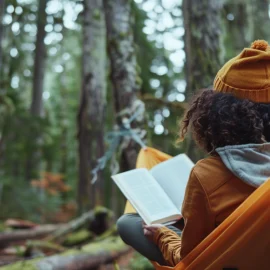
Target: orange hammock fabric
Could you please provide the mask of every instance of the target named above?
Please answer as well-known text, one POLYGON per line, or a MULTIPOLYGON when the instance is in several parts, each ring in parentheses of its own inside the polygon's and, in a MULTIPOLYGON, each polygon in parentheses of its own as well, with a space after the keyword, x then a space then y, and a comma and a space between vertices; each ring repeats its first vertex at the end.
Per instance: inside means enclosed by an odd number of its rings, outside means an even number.
MULTIPOLYGON (((252 270, 256 269, 265 270, 270 270, 270 179, 265 184, 260 187, 217 228, 206 238, 175 267, 171 267, 161 266, 155 262, 152 262, 157 270, 167 270, 171 269, 180 270, 210 270, 225 269, 252 270)), ((172 157, 153 148, 147 148, 140 151, 137 161, 137 168, 145 168, 150 169, 157 164, 172 157)), ((126 203, 125 213, 134 213, 136 212, 129 202, 126 203)))

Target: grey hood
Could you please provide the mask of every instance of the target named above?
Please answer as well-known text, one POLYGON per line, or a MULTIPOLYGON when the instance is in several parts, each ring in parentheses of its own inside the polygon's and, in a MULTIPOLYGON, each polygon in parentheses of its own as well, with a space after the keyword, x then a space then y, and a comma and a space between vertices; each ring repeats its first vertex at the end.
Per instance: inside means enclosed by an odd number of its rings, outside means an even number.
POLYGON ((264 183, 268 179, 270 179, 270 143, 266 143, 264 144, 252 144, 232 146, 228 146, 216 149, 226 167, 236 176, 248 184, 257 187, 264 183))

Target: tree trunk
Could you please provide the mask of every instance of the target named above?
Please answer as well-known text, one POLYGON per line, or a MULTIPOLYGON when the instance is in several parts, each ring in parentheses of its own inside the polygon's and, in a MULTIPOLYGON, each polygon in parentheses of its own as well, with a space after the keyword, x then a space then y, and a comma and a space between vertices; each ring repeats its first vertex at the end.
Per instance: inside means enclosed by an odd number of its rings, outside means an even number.
MULTIPOLYGON (((37 31, 35 55, 34 62, 33 85, 32 98, 30 110, 31 115, 35 117, 42 117, 43 113, 43 96, 42 98, 43 91, 45 71, 45 67, 46 49, 44 41, 45 36, 46 14, 46 10, 47 0, 40 0, 39 5, 37 19, 37 31)), ((25 172, 25 176, 26 180, 30 180, 35 177, 38 177, 38 174, 41 168, 40 169, 41 156, 39 146, 39 141, 42 135, 37 128, 30 132, 31 136, 27 139, 33 142, 33 147, 29 151, 28 156, 26 162, 25 172)))
POLYGON ((2 69, 2 48, 3 32, 3 18, 5 11, 4 13, 5 7, 5 0, 1 0, 0 3, 0 78, 1 80, 2 71, 3 67, 2 69))
POLYGON ((0 247, 3 247, 15 242, 32 239, 41 238, 47 236, 45 240, 48 241, 60 241, 69 233, 77 230, 80 228, 85 227, 97 235, 104 233, 109 227, 108 220, 108 216, 110 215, 110 211, 105 208, 101 207, 97 207, 96 209, 88 211, 79 217, 65 224, 51 225, 40 225, 34 228, 30 229, 23 229, 0 233, 0 247))
MULTIPOLYGON (((221 1, 207 0, 183 0, 183 10, 185 33, 184 40, 185 38, 185 45, 186 59, 185 68, 187 85, 186 92, 188 99, 195 94, 198 89, 206 88, 212 85, 215 75, 221 66, 220 55, 221 46, 220 41, 220 17, 221 1)), ((194 142, 191 138, 188 138, 188 146, 187 153, 194 162, 200 159, 203 155, 197 148, 194 142)))
MULTIPOLYGON (((117 117, 116 121, 119 127, 123 127, 123 120, 130 117, 138 106, 144 107, 144 103, 137 98, 137 94, 140 87, 138 84, 139 80, 137 72, 137 65, 132 24, 134 22, 131 9, 131 0, 107 0, 109 1, 104 1, 106 13, 108 48, 109 56, 111 64, 111 79, 113 91, 114 102, 114 106, 117 117)), ((138 151, 140 147, 132 140, 129 141, 121 152, 121 170, 127 170, 135 168, 135 165, 138 151)), ((143 117, 140 119, 135 119, 130 127, 139 129, 143 125, 143 117)))
POLYGON ((52 233, 65 225, 41 225, 37 227, 32 229, 26 229, 16 230, 8 232, 4 232, 0 233, 0 246, 1 248, 7 246, 11 243, 13 243, 25 240, 35 239, 44 237, 52 233))
POLYGON ((106 32, 102 0, 86 0, 84 3, 83 26, 83 51, 82 80, 81 99, 78 117, 79 160, 78 202, 80 211, 90 208, 99 203, 103 203, 102 195, 104 194, 103 187, 103 180, 101 174, 97 177, 99 178, 95 185, 91 185, 91 171, 96 164, 97 159, 104 155, 104 113, 106 101, 106 32))
POLYGON ((72 249, 57 255, 51 256, 44 258, 37 258, 25 261, 17 262, 13 264, 5 266, 0 269, 4 270, 9 270, 15 269, 26 270, 30 269, 37 270, 49 269, 54 270, 85 270, 98 269, 99 266, 112 262, 122 255, 123 255, 130 251, 129 247, 125 245, 119 237, 112 237, 100 242, 88 244, 84 246, 79 249, 72 249))
MULTIPOLYGON (((138 83, 140 80, 137 73, 137 63, 135 49, 133 30, 133 24, 134 22, 131 7, 131 0, 109 0, 104 2, 106 15, 107 35, 108 49, 111 67, 111 82, 112 84, 114 108, 116 116, 116 123, 119 130, 125 130, 124 121, 134 115, 136 108, 140 107, 144 109, 144 103, 137 98, 137 94, 140 87, 138 83)), ((129 170, 135 168, 137 155, 140 147, 135 141, 129 138, 125 138, 124 143, 121 148, 120 153, 120 170, 123 171, 129 170)), ((116 186, 113 186, 111 201, 112 209, 117 215, 122 214, 122 210, 124 206, 123 200, 121 196, 120 197, 116 186)), ((142 111, 141 118, 135 118, 129 127, 138 129, 140 132, 143 122, 143 117, 144 111, 142 111)))
POLYGON ((37 22, 37 33, 36 44, 34 64, 33 83, 32 101, 30 110, 32 115, 38 116, 42 116, 43 110, 43 104, 42 100, 43 88, 45 65, 46 50, 44 40, 45 36, 46 14, 46 8, 47 0, 40 0, 39 3, 37 22))
POLYGON ((269 0, 251 0, 251 4, 252 12, 250 15, 252 19, 254 24, 253 31, 253 40, 260 39, 264 39, 268 41, 270 41, 270 35, 269 31, 270 27, 269 10, 269 0))
POLYGON ((253 37, 252 38, 253 25, 251 17, 249 13, 249 9, 252 8, 249 2, 247 5, 246 1, 228 1, 224 4, 223 13, 223 22, 224 28, 223 32, 224 40, 224 45, 226 53, 225 56, 226 61, 232 58, 237 54, 241 52, 244 47, 248 47, 252 41, 253 37))

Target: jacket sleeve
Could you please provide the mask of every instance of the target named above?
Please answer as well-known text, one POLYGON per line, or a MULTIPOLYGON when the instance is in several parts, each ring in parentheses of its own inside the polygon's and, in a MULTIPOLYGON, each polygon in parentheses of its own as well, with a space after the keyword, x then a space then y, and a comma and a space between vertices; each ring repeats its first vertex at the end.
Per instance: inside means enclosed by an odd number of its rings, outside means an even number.
POLYGON ((155 243, 158 245, 166 261, 170 266, 174 266, 194 248, 215 228, 214 217, 209 206, 208 199, 193 169, 191 173, 187 186, 183 205, 182 209, 182 213, 185 223, 181 238, 175 233, 167 228, 162 228, 158 230, 154 238, 155 243))
POLYGON ((175 266, 180 260, 181 239, 175 232, 166 227, 161 227, 157 232, 154 237, 154 241, 158 246, 164 258, 164 259, 169 266, 175 266))

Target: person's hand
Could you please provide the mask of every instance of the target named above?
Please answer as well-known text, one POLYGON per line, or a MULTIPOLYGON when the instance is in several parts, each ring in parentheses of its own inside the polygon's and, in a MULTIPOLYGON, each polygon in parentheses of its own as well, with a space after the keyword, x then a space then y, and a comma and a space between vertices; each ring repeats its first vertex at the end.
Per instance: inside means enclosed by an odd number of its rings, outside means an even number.
POLYGON ((154 237, 156 233, 160 228, 164 227, 165 226, 161 224, 157 224, 149 225, 143 224, 143 231, 145 236, 151 241, 153 241, 154 237))

